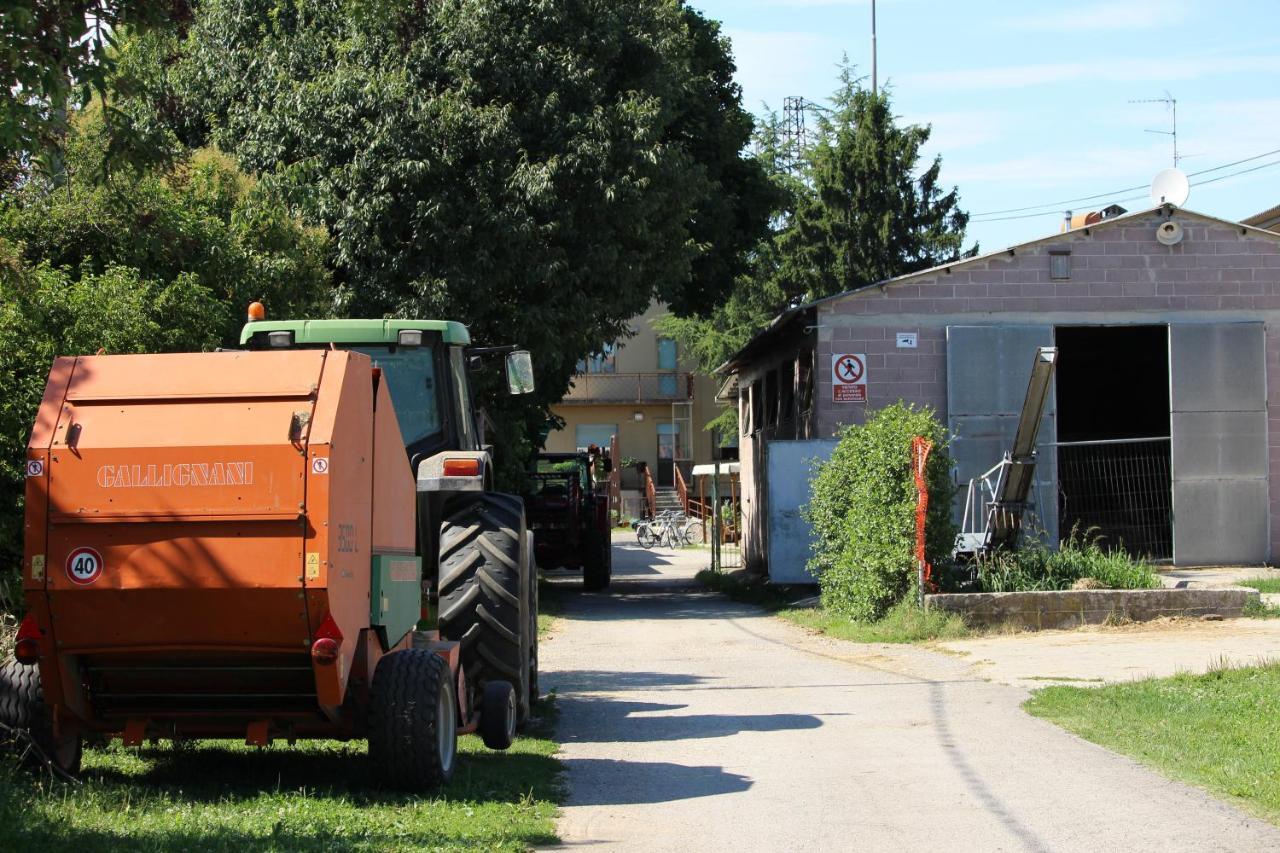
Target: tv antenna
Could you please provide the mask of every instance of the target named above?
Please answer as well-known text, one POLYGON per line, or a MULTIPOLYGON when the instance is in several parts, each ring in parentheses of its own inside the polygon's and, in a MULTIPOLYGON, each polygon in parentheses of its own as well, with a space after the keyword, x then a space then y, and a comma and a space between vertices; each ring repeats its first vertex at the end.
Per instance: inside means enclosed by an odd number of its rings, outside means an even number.
POLYGON ((1151 133, 1170 136, 1172 140, 1173 150, 1173 168, 1177 168, 1183 156, 1179 154, 1178 146, 1177 121, 1177 100, 1166 90, 1163 98, 1141 99, 1128 101, 1132 104, 1162 103, 1171 111, 1171 130, 1144 129, 1146 133, 1151 133))

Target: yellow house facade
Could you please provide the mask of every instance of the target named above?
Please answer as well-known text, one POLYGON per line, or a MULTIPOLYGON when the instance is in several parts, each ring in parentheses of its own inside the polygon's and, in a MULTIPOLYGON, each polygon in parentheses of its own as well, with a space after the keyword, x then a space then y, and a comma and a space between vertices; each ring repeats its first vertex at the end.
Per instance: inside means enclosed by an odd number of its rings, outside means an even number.
MULTIPOLYGON (((716 379, 696 374, 674 340, 658 335, 652 322, 667 313, 666 306, 656 303, 630 321, 632 337, 604 345, 600 354, 582 362, 568 395, 552 410, 566 425, 548 436, 545 449, 550 452, 571 452, 594 443, 607 448, 611 436, 618 435, 618 465, 629 459, 646 463, 658 488, 674 485, 674 468, 678 465, 688 483, 692 466, 721 458, 736 458, 736 436, 723 437, 734 446, 721 448, 719 436, 703 427, 718 414, 716 379)), ((623 490, 640 489, 639 476, 631 466, 622 470, 623 490)))

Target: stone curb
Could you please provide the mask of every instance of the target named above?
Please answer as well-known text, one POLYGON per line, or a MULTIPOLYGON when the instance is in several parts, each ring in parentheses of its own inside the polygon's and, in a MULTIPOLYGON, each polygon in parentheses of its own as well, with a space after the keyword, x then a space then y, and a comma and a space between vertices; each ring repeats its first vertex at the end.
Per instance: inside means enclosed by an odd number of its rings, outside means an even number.
POLYGON ((1057 629, 1119 621, 1147 621, 1170 616, 1196 617, 1213 615, 1226 618, 1241 616, 1249 601, 1259 601, 1259 592, 1238 586, 1209 589, 1082 590, 1027 592, 943 594, 925 596, 925 608, 960 614, 973 626, 989 626, 1006 624, 1033 629, 1057 629))

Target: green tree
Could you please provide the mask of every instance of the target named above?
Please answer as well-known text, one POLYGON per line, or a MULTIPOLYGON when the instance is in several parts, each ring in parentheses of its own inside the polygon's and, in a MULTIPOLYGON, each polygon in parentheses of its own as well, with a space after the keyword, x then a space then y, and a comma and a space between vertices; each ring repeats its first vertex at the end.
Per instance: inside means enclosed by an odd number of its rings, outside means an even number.
MULTIPOLYGON (((387 0, 371 4, 282 0, 211 0, 201 6, 172 88, 186 98, 190 129, 236 155, 241 164, 281 191, 297 212, 330 228, 342 312, 351 315, 419 315, 462 319, 479 343, 519 342, 533 352, 539 380, 538 403, 559 401, 580 357, 625 334, 626 322, 658 297, 683 313, 708 310, 728 294, 749 250, 766 233, 771 189, 758 164, 742 155, 753 122, 741 106, 727 43, 714 24, 676 0, 446 0, 426 5, 387 0)), ((483 395, 497 422, 517 417, 491 384, 483 395)))
POLYGON ((46 171, 60 171, 60 149, 69 130, 70 117, 94 98, 105 102, 111 92, 115 58, 112 49, 118 34, 125 28, 140 33, 164 24, 184 21, 191 15, 189 0, 15 0, 6 4, 0 19, 0 156, 45 161, 46 171))
MULTIPOLYGON (((666 315, 655 324, 664 333, 677 339, 705 373, 713 372, 788 307, 974 254, 977 248, 962 251, 967 216, 959 207, 956 189, 944 194, 938 184, 942 161, 938 158, 917 175, 920 149, 929 137, 929 127, 899 125, 893 120, 888 92, 874 95, 862 87, 845 65, 830 110, 818 114, 818 126, 808 151, 788 151, 776 114, 762 122, 755 135, 756 157, 774 184, 778 202, 770 233, 750 252, 748 270, 737 278, 732 294, 708 314, 697 316, 666 315)), ((737 421, 735 412, 725 411, 709 425, 723 429, 737 421)))
POLYGON ((968 215, 960 209, 957 189, 945 193, 939 184, 941 157, 920 170, 920 150, 929 138, 930 128, 917 125, 899 126, 893 117, 888 91, 873 93, 861 86, 848 65, 843 66, 830 111, 819 115, 817 137, 806 157, 808 178, 812 192, 802 196, 782 241, 785 261, 782 277, 812 300, 976 254, 976 247, 967 253, 962 248, 968 215))

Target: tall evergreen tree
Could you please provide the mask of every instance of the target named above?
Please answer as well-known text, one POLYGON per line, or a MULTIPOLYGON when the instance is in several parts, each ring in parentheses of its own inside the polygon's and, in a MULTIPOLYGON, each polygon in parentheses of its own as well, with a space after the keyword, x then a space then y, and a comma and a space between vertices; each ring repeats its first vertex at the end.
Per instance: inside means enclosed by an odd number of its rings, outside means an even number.
POLYGON ((840 85, 832 99, 832 110, 820 116, 817 137, 808 155, 808 174, 812 192, 802 197, 782 242, 784 256, 783 277, 812 300, 959 259, 966 254, 962 248, 968 215, 960 209, 957 189, 945 193, 939 183, 941 156, 920 171, 920 150, 931 134, 928 126, 898 124, 892 115, 888 91, 874 93, 862 87, 847 64, 841 68, 840 85))

